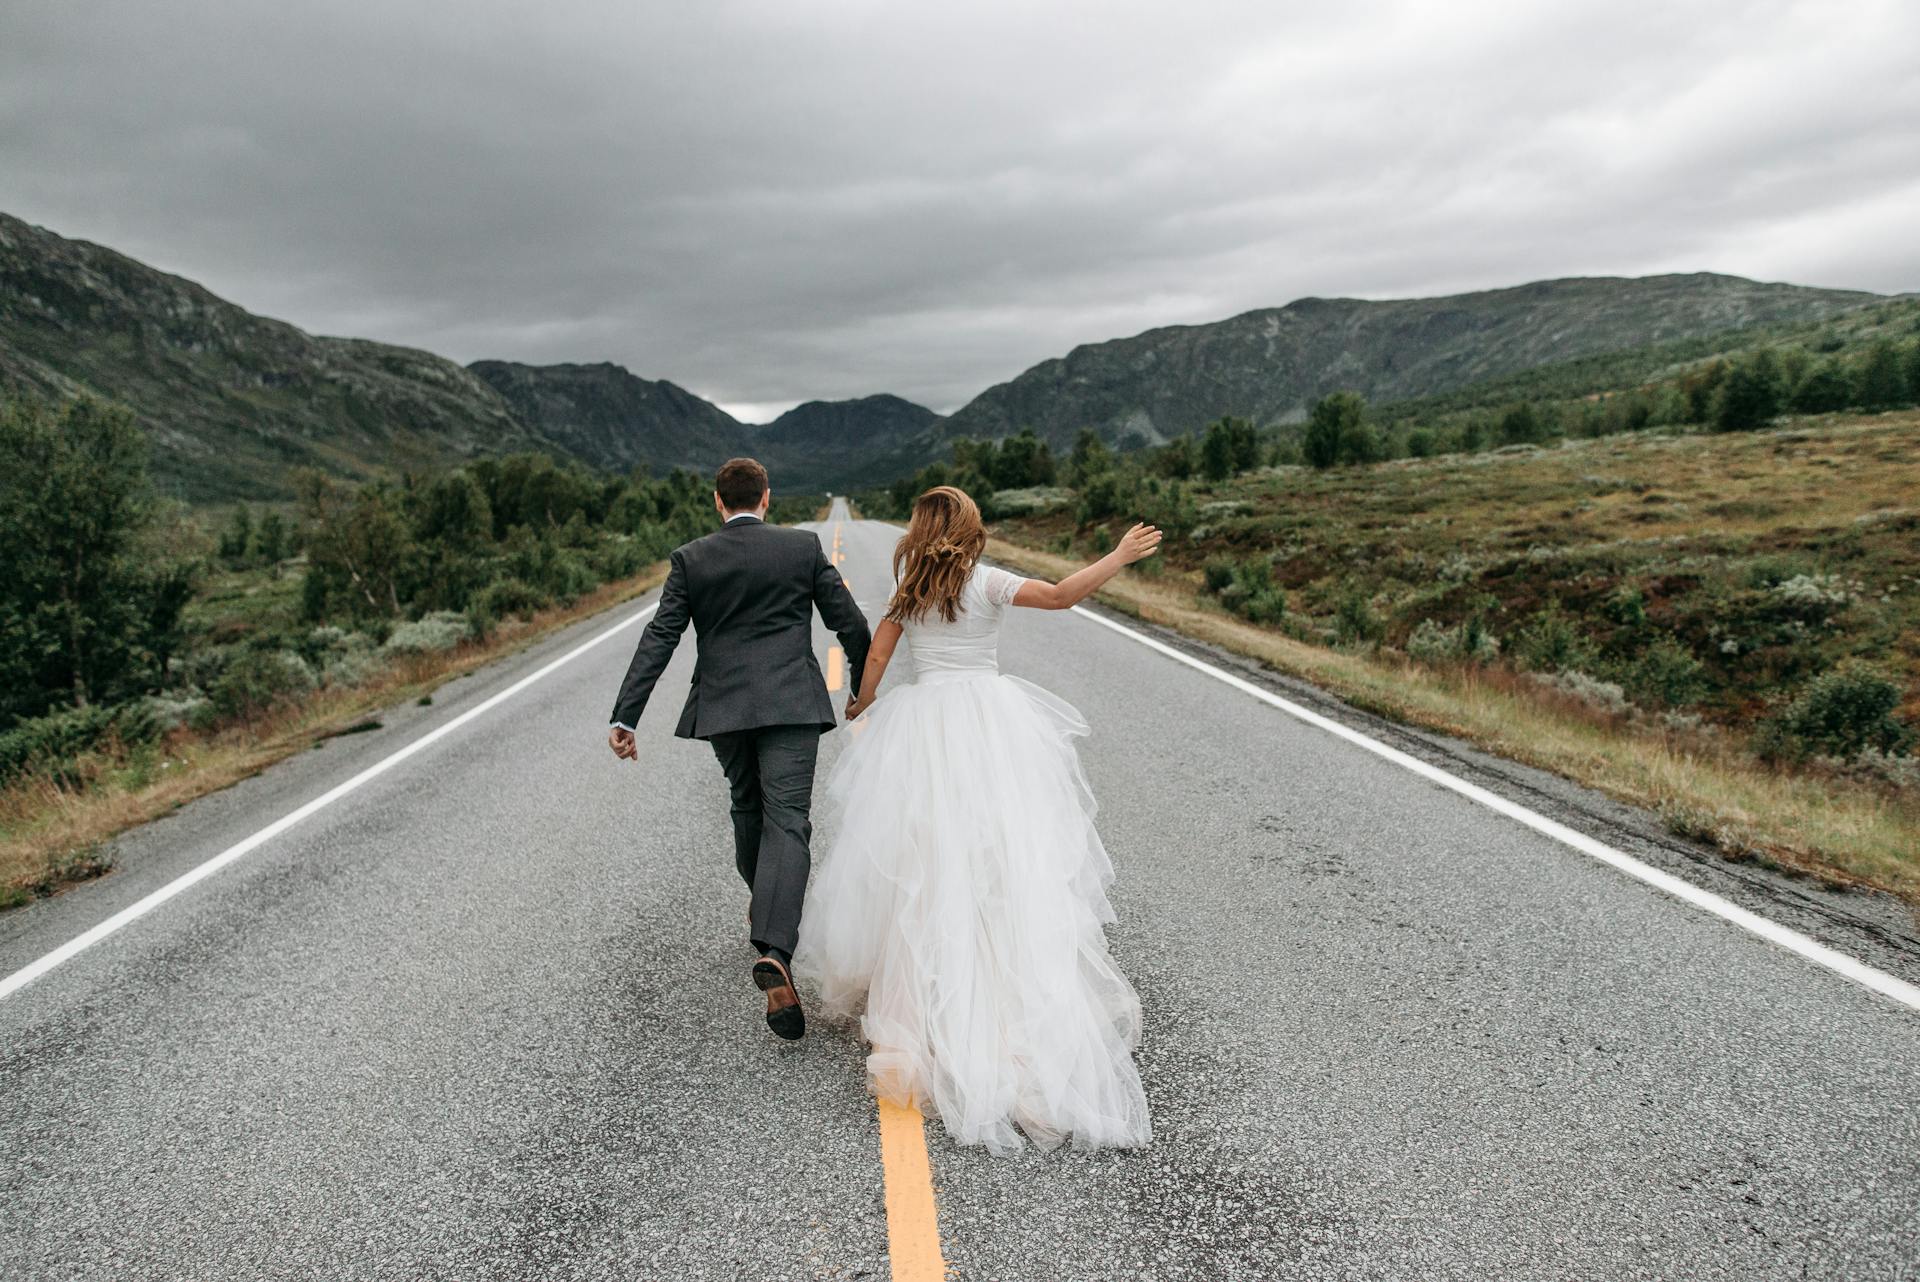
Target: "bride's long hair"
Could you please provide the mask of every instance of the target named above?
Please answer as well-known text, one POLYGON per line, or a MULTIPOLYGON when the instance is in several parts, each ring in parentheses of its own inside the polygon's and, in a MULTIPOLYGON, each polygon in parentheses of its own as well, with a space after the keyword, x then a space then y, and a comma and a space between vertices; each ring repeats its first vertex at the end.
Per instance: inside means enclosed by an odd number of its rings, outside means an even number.
POLYGON ((898 542, 893 554, 894 579, 897 584, 884 618, 900 623, 921 621, 935 610, 947 623, 957 620, 959 597, 986 542, 986 533, 977 504, 963 491, 953 486, 938 486, 922 494, 914 503, 908 530, 898 542))

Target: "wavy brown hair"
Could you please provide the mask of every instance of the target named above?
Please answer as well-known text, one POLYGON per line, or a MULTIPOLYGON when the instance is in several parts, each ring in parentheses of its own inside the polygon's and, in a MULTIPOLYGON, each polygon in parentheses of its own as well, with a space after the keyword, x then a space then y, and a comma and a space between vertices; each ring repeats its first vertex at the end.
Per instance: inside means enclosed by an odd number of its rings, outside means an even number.
POLYGON ((987 540, 978 506, 964 491, 952 486, 938 486, 922 494, 914 503, 908 530, 898 542, 892 558, 896 586, 884 618, 902 623, 922 620, 935 610, 948 623, 958 619, 958 599, 987 540))

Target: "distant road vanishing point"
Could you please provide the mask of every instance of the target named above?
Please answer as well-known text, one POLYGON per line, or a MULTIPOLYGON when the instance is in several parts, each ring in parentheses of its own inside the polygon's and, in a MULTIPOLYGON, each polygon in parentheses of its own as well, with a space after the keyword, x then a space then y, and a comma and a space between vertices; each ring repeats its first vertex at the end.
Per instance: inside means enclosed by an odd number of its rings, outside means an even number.
MULTIPOLYGON (((937 1121, 873 1102, 856 1033, 823 1023, 791 1046, 767 1034, 751 983, 721 775, 704 747, 670 737, 692 650, 684 644, 640 728, 637 767, 611 758, 603 726, 646 604, 596 618, 384 718, 381 730, 337 739, 122 839, 119 874, 0 917, 0 1275, 8 1279, 179 1278, 847 1279, 1912 1278, 1920 1275, 1920 999, 1906 977, 1719 908, 1714 869, 1655 870, 1618 835, 1619 866, 1552 834, 1577 820, 1573 788, 1524 790, 1410 767, 1356 714, 1317 725, 1276 705, 1258 673, 1097 614, 1012 614, 1001 661, 1080 706, 1094 728, 1083 749, 1118 872, 1112 947, 1146 1004, 1142 1060, 1158 1136, 1145 1152, 993 1157, 949 1145, 937 1121)), ((817 530, 872 618, 883 605, 893 527, 851 519, 840 500, 817 530)), ((822 630, 822 670, 846 680, 822 630)))

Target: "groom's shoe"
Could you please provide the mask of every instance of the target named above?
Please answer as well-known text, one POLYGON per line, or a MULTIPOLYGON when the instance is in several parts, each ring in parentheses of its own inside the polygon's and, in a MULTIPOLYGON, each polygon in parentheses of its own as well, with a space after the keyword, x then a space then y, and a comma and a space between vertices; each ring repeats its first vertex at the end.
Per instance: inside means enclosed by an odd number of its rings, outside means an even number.
POLYGON ((778 959, 771 956, 763 956, 753 965, 752 974, 756 986, 768 994, 767 1024, 776 1035, 787 1040, 797 1040, 803 1036, 805 1029, 804 1015, 788 969, 778 959))

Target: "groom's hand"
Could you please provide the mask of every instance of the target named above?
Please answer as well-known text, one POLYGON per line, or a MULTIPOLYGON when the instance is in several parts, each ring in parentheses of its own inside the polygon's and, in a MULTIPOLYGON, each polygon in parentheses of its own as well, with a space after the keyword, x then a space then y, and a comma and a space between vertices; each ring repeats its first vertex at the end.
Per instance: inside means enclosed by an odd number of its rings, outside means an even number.
POLYGON ((631 760, 637 758, 637 748, 633 732, 616 726, 611 728, 609 734, 609 745, 618 759, 631 760))

